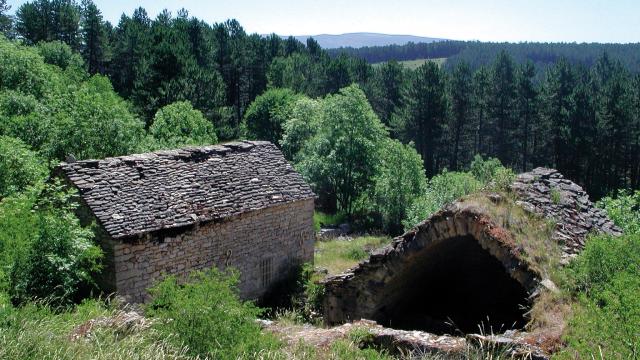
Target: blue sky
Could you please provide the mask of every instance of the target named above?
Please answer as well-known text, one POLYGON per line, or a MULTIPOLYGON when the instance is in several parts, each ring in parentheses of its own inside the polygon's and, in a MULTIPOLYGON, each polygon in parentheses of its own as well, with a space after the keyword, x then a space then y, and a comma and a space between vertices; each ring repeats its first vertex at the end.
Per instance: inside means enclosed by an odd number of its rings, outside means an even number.
MULTIPOLYGON (((283 35, 302 35, 326 33, 335 34, 350 32, 377 32, 395 34, 406 34, 466 40, 501 41, 621 42, 640 42, 640 0, 487 0, 483 1, 465 0, 353 0, 349 1, 327 0, 320 1, 302 0, 262 0, 205 1, 185 0, 181 1, 157 0, 94 0, 108 21, 116 23, 122 13, 131 14, 134 8, 142 5, 152 17, 165 8, 174 12, 183 7, 189 10, 190 14, 211 23, 236 17, 248 32, 267 33, 274 32, 283 35)), ((26 0, 8 0, 15 9, 26 0)))

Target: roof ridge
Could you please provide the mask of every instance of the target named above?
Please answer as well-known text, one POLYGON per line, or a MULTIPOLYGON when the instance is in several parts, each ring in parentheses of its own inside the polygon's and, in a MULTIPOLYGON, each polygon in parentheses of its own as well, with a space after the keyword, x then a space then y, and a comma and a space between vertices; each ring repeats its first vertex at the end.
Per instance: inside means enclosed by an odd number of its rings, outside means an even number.
POLYGON ((209 145, 199 145, 188 146, 172 149, 164 149, 141 153, 136 153, 124 155, 107 157, 100 159, 86 159, 74 161, 63 161, 57 166, 61 167, 67 165, 95 165, 102 162, 110 162, 115 160, 128 161, 149 159, 160 156, 172 156, 185 157, 185 153, 196 154, 203 154, 211 155, 216 154, 220 155, 230 152, 242 152, 250 150, 257 146, 266 146, 270 145, 275 146, 274 144, 268 141, 241 140, 209 145))

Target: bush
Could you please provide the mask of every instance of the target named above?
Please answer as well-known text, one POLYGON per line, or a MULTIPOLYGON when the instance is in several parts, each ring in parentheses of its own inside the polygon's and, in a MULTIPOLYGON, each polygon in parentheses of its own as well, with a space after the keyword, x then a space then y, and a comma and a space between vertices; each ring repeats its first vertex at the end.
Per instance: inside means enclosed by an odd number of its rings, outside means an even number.
POLYGON ((177 346, 187 345, 190 354, 215 359, 225 359, 250 358, 262 350, 275 349, 278 345, 274 339, 267 335, 262 334, 259 325, 254 321, 262 311, 250 303, 240 301, 236 288, 238 281, 237 273, 226 275, 214 268, 205 272, 193 272, 182 286, 175 277, 168 277, 151 289, 152 300, 146 307, 147 314, 157 320, 154 325, 155 329, 167 337, 171 337, 177 346))
POLYGON ((482 156, 475 154, 474 159, 470 165, 469 171, 477 180, 484 184, 487 184, 492 181, 495 177, 499 170, 504 168, 499 160, 495 158, 489 158, 485 161, 482 156))
POLYGON ((315 135, 318 129, 319 125, 320 102, 303 97, 296 102, 293 106, 290 117, 283 125, 283 136, 279 143, 286 158, 290 160, 297 160, 297 155, 303 147, 305 143, 315 135))
POLYGON ((291 90, 274 88, 268 90, 253 101, 248 108, 244 116, 244 126, 246 129, 246 136, 252 139, 264 140, 269 141, 275 144, 279 144, 283 134, 283 127, 286 121, 292 117, 292 112, 294 104, 300 97, 291 90))
POLYGON ((0 359, 62 359, 66 360, 85 359, 107 360, 124 359, 152 360, 157 359, 194 359, 186 355, 186 349, 175 347, 151 329, 123 324, 119 326, 104 325, 105 320, 110 320, 118 317, 123 318, 120 311, 101 301, 87 301, 69 311, 58 312, 40 303, 29 303, 16 309, 2 299, 2 293, 0 293, 0 354, 0 359))
POLYGON ((477 191, 482 187, 482 183, 469 173, 461 172, 446 172, 446 171, 429 180, 426 192, 414 201, 408 209, 406 217, 403 223, 406 230, 425 220, 432 214, 441 209, 444 205, 470 193, 477 191))
MULTIPOLYGON (((102 250, 92 242, 93 234, 90 229, 81 227, 79 221, 72 212, 74 208, 70 199, 71 193, 62 192, 59 184, 49 185, 43 201, 39 205, 33 223, 36 227, 26 230, 31 232, 27 250, 19 253, 12 264, 10 276, 10 294, 14 303, 21 304, 34 299, 43 299, 55 306, 63 306, 78 303, 97 289, 94 279, 101 269, 102 250)), ((14 220, 22 222, 23 218, 14 220)))
POLYGON ((560 358, 590 358, 594 356, 605 358, 633 358, 638 356, 640 349, 640 291, 640 235, 634 234, 618 238, 603 236, 590 239, 583 253, 571 265, 566 271, 573 284, 571 290, 577 300, 573 306, 573 313, 565 338, 568 348, 561 354, 560 358))
POLYGON ((16 259, 21 257, 28 252, 34 235, 37 224, 37 215, 33 210, 39 190, 31 187, 28 191, 5 198, 0 202, 0 292, 10 289, 9 274, 16 259))
POLYGON ((209 145, 217 143, 217 136, 213 124, 205 118, 199 110, 194 109, 189 101, 180 101, 166 106, 158 110, 150 127, 149 132, 158 143, 160 148, 175 148, 190 145, 209 145))
POLYGON ((627 234, 640 234, 640 190, 636 190, 634 194, 627 190, 621 191, 617 197, 605 197, 596 203, 597 206, 604 209, 615 224, 619 226, 627 234))
POLYGON ((63 42, 59 41, 54 41, 50 42, 42 42, 37 45, 37 49, 40 55, 42 56, 45 63, 58 66, 63 70, 68 69, 79 72, 83 72, 84 61, 80 55, 72 50, 70 46, 63 42))
POLYGON ((47 173, 47 169, 43 161, 20 140, 5 136, 0 136, 0 200, 10 195, 24 191, 27 187, 32 186, 42 181, 45 177, 47 173))

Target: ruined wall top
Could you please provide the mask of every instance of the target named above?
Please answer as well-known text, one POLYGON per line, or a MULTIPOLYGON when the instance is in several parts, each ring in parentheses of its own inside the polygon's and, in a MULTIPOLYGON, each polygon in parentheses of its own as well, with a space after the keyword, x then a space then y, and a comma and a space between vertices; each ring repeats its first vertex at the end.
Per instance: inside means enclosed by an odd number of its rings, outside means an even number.
POLYGON ((103 159, 63 163, 57 168, 79 191, 81 196, 100 223, 112 238, 121 239, 161 230, 174 229, 224 218, 280 204, 314 197, 311 188, 286 160, 279 149, 271 143, 262 141, 245 141, 219 145, 187 148, 103 159))
POLYGON ((586 236, 591 232, 615 235, 620 235, 621 231, 606 215, 604 211, 596 207, 589 199, 588 195, 580 186, 565 178, 557 170, 545 168, 537 168, 529 172, 518 175, 511 187, 518 199, 517 203, 526 210, 556 221, 557 225, 553 234, 553 239, 561 245, 565 259, 575 256, 584 248, 586 236))

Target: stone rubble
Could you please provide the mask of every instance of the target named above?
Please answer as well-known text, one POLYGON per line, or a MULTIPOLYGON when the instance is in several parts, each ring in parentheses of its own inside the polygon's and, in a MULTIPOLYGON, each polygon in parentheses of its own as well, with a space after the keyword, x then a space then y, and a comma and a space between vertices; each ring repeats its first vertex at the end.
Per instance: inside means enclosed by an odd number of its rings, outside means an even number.
POLYGON ((563 256, 563 262, 566 263, 584 248, 587 235, 592 232, 614 235, 620 235, 621 231, 606 215, 604 211, 595 207, 589 199, 588 195, 580 186, 565 178, 557 170, 544 168, 536 168, 530 172, 520 174, 510 188, 517 194, 519 200, 518 204, 526 210, 543 216, 556 222, 556 226, 552 238, 562 246, 563 256))

